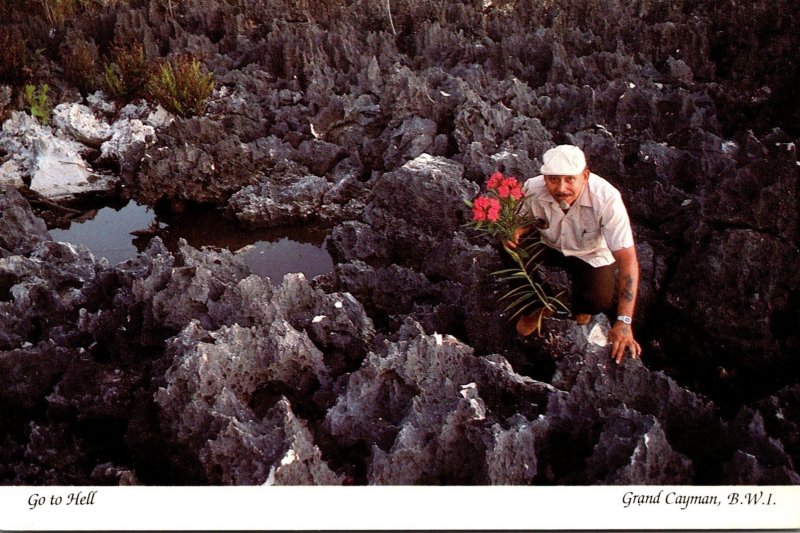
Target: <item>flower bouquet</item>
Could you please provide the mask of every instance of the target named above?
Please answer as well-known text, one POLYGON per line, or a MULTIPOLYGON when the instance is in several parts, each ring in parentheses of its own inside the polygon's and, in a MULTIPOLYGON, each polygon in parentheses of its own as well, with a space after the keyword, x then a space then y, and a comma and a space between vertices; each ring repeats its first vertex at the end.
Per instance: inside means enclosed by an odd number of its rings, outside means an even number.
POLYGON ((491 235, 499 238, 503 241, 513 240, 516 230, 528 224, 518 212, 524 195, 521 184, 513 177, 506 177, 499 172, 494 172, 486 182, 487 193, 478 197, 472 202, 467 202, 472 209, 473 215, 472 225, 478 230, 486 231, 491 235))
POLYGON ((521 209, 524 193, 522 187, 516 178, 504 176, 501 172, 494 172, 486 182, 487 192, 467 204, 472 210, 473 219, 468 225, 479 231, 485 232, 499 239, 502 243, 505 250, 515 263, 516 267, 502 270, 492 273, 504 281, 517 285, 498 299, 509 302, 502 313, 512 312, 510 320, 534 308, 544 307, 544 312, 539 313, 534 331, 541 331, 541 321, 545 314, 551 316, 560 308, 568 310, 557 298, 547 295, 543 287, 532 278, 532 273, 537 270, 542 261, 536 262, 545 246, 540 239, 525 238, 516 248, 510 248, 507 242, 516 240, 517 229, 533 224, 533 220, 523 215, 521 209))

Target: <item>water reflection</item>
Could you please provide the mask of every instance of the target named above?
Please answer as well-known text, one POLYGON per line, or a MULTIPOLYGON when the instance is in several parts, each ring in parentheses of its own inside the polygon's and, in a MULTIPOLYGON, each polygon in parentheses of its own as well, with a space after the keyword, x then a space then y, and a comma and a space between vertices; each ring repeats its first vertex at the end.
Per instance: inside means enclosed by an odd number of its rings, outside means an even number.
POLYGON ((183 237, 193 247, 213 246, 234 251, 247 247, 251 247, 243 254, 243 259, 253 273, 269 278, 278 284, 285 274, 291 272, 302 272, 309 278, 328 272, 333 268, 333 262, 323 244, 328 232, 320 229, 309 227, 285 227, 260 230, 246 230, 224 219, 217 213, 211 210, 195 210, 179 214, 170 214, 158 220, 167 227, 161 234, 168 248, 176 251, 178 239, 183 237))
POLYGON ((194 247, 211 246, 235 251, 246 248, 241 255, 253 273, 269 278, 279 284, 285 274, 291 272, 302 272, 309 278, 325 273, 333 268, 333 262, 323 244, 328 233, 323 230, 306 227, 290 227, 251 231, 245 230, 225 220, 216 212, 209 210, 192 210, 179 214, 169 214, 159 218, 149 207, 139 205, 131 201, 122 208, 104 207, 91 219, 80 223, 74 223, 67 229, 51 229, 50 233, 54 240, 86 245, 97 257, 106 257, 113 266, 132 257, 145 248, 154 234, 159 235, 171 251, 177 250, 178 240, 183 238, 194 247))
POLYGON ((93 218, 80 222, 74 222, 66 229, 50 229, 50 236, 56 241, 86 245, 96 257, 106 257, 111 264, 115 265, 136 255, 138 251, 133 242, 132 232, 149 226, 155 221, 155 215, 149 208, 130 202, 119 210, 109 207, 99 209, 93 218))

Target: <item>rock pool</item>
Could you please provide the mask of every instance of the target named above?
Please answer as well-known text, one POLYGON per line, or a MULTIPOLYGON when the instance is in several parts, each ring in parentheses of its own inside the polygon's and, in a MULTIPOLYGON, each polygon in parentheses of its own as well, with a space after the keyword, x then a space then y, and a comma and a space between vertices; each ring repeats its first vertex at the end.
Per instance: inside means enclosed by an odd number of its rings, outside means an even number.
POLYGON ((301 272, 310 278, 333 269, 333 262, 324 245, 326 232, 317 228, 303 227, 285 227, 254 231, 244 230, 225 220, 218 213, 208 210, 189 210, 180 214, 157 215, 151 208, 131 201, 121 207, 101 207, 92 218, 79 222, 73 222, 67 229, 50 229, 53 240, 86 245, 96 257, 105 257, 113 266, 133 257, 146 246, 150 237, 140 233, 154 230, 162 238, 170 249, 177 249, 177 241, 184 237, 193 247, 210 246, 228 249, 232 251, 241 250, 245 262, 254 273, 279 283, 286 273, 301 272))

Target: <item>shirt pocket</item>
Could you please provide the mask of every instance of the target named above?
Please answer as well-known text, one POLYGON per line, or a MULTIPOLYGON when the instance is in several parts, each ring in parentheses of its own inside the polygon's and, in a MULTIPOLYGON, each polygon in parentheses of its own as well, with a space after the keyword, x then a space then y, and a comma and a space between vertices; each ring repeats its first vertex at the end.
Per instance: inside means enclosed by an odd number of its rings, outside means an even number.
POLYGON ((580 240, 581 244, 581 248, 586 249, 596 249, 602 247, 603 243, 603 237, 602 232, 599 228, 594 230, 584 230, 581 235, 580 240))
POLYGON ((602 228, 594 216, 589 216, 583 215, 580 220, 580 231, 578 237, 581 248, 585 250, 596 249, 602 247, 604 244, 604 240, 602 228))

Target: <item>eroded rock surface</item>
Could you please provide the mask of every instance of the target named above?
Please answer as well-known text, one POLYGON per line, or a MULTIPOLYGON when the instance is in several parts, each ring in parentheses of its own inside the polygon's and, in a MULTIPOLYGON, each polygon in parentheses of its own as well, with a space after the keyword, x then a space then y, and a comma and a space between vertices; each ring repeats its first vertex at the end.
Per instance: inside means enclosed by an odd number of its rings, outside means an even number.
POLYGON ((91 193, 107 193, 113 190, 116 181, 113 177, 94 172, 81 155, 84 145, 70 139, 55 137, 48 128, 41 125, 32 117, 20 112, 14 112, 12 117, 4 122, 0 136, 0 149, 13 156, 3 164, 3 172, 16 175, 34 191, 48 198, 58 200, 91 193))

